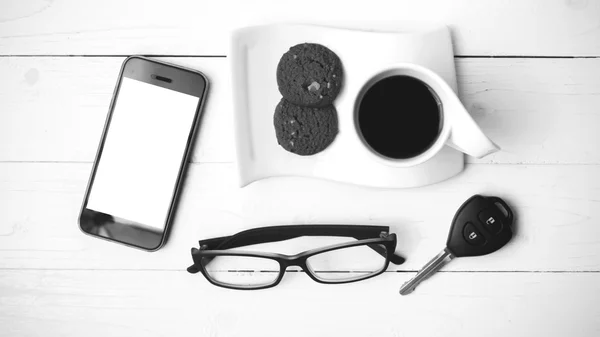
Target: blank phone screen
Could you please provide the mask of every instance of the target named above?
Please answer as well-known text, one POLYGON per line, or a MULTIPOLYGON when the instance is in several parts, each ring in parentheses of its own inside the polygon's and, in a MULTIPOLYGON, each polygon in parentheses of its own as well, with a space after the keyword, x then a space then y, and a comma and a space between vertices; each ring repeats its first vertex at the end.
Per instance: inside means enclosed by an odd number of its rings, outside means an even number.
POLYGON ((188 140, 193 126, 195 114, 200 98, 126 77, 123 77, 115 103, 114 108, 87 202, 87 208, 163 231, 176 188, 179 172, 182 167, 188 140))

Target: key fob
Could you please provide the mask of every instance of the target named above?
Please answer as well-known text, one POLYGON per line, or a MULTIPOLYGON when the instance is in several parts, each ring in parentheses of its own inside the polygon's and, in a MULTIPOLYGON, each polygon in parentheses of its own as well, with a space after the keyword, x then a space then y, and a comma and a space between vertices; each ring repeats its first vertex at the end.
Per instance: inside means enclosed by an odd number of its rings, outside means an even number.
POLYGON ((512 227, 514 218, 513 213, 509 206, 501 199, 497 197, 486 197, 479 195, 475 195, 461 205, 454 218, 450 230, 447 243, 447 247, 454 256, 458 257, 486 255, 499 249, 509 242, 513 235, 512 227))

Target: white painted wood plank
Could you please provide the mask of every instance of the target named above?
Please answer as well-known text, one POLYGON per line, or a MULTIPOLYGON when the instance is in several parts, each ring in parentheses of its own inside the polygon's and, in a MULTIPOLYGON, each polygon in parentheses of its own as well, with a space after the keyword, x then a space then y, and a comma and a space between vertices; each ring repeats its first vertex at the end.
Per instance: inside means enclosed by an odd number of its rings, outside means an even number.
POLYGON ((600 59, 511 59, 499 61, 481 59, 471 60, 462 59, 456 62, 459 87, 461 99, 474 118, 485 132, 502 147, 502 151, 488 157, 478 160, 471 158, 473 162, 500 163, 529 163, 540 164, 563 163, 600 163, 600 135, 598 127, 600 123, 600 65, 600 59))
POLYGON ((398 296, 398 289, 413 273, 388 273, 364 282, 332 286, 317 284, 301 273, 288 273, 278 287, 261 291, 235 291, 213 287, 199 275, 190 275, 185 272, 77 271, 0 271, 0 324, 4 333, 13 336, 78 336, 235 336, 380 336, 561 336, 596 337, 600 332, 600 275, 596 273, 441 273, 430 279, 409 296, 398 296))
MULTIPOLYGON (((36 164, 3 163, 0 167, 0 268, 89 269, 155 269, 184 270, 191 261, 189 250, 200 239, 232 234, 250 228, 270 225, 328 223, 390 225, 392 231, 398 234, 398 253, 408 258, 406 264, 389 270, 417 270, 444 247, 452 216, 463 201, 474 194, 497 195, 506 199, 517 213, 516 236, 504 249, 485 257, 456 259, 447 270, 479 271, 600 271, 600 165, 557 166, 494 165, 482 164, 470 165, 464 173, 451 180, 424 188, 401 190, 370 189, 301 178, 284 178, 264 180, 240 189, 235 183, 236 173, 232 164, 195 164, 190 167, 171 237, 166 246, 156 253, 147 253, 85 236, 78 229, 77 218, 91 164, 36 164)), ((277 252, 292 254, 315 247, 296 242, 275 246, 277 252)))
MULTIPOLYGON (((0 58, 0 72, 4 77, 0 82, 0 161, 93 161, 95 156, 120 68, 124 58, 0 58)), ((203 72, 210 78, 209 98, 205 106, 201 129, 198 135, 193 160, 198 161, 231 161, 234 155, 233 120, 230 99, 228 62, 226 58, 197 58, 192 60, 188 59, 167 60, 190 66, 203 72)))
POLYGON ((366 28, 379 27, 392 28, 401 26, 402 21, 427 21, 447 24, 452 28, 457 55, 600 55, 600 1, 533 0, 513 2, 498 0, 479 1, 473 0, 446 1, 442 0, 413 1, 375 0, 365 3, 359 2, 304 0, 301 5, 290 0, 286 1, 207 1, 187 0, 171 1, 166 6, 163 1, 109 0, 98 3, 88 3, 75 0, 61 1, 3 1, 0 8, 0 54, 8 55, 25 54, 112 54, 223 55, 227 53, 230 31, 236 27, 277 22, 294 22, 366 28))
MULTIPOLYGON (((504 151, 480 160, 468 158, 469 162, 492 163, 573 163, 600 164, 600 134, 597 127, 600 123, 600 59, 456 59, 461 99, 485 132, 502 147, 504 151)), ((0 72, 3 77, 0 86, 0 161, 93 161, 122 59, 118 58, 0 58, 0 72)), ((228 60, 224 58, 167 58, 166 60, 189 66, 204 72, 209 76, 211 87, 192 162, 229 162, 234 160, 234 140, 230 82, 228 60)))

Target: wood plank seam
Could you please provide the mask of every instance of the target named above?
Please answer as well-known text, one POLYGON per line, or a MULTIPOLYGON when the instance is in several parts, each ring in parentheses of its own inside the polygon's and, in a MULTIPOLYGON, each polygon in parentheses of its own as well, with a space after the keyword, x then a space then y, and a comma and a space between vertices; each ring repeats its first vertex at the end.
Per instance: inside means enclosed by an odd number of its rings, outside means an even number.
MULTIPOLYGON (((42 54, 38 55, 34 54, 0 54, 0 57, 11 57, 16 58, 20 57, 27 58, 45 57, 58 58, 81 57, 92 57, 103 58, 116 57, 120 58, 124 57, 128 57, 132 55, 139 55, 147 57, 159 57, 182 58, 227 58, 227 55, 194 55, 172 54, 145 54, 72 54, 68 55, 58 54, 42 54)), ((461 55, 455 54, 454 59, 483 58, 510 59, 591 59, 600 58, 600 55, 575 55, 571 56, 553 55, 461 55)))

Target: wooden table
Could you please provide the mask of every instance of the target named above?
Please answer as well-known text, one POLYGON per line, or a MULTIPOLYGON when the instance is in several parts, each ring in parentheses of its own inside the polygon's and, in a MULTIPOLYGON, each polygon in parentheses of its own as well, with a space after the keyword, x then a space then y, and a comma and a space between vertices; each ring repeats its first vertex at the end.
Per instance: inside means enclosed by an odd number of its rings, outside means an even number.
POLYGON ((324 1, 147 1, 7 0, 0 2, 0 336, 436 336, 599 336, 600 328, 600 0, 537 0, 509 2, 502 0, 328 2, 324 1), (232 104, 227 54, 230 31, 235 27, 276 22, 316 23, 329 25, 396 24, 404 19, 443 22, 453 30, 460 98, 482 128, 504 151, 480 160, 469 158, 465 173, 437 185, 405 190, 380 190, 298 178, 263 180, 241 189, 236 184, 232 104), (145 54, 197 69, 209 75, 212 86, 170 242, 157 253, 146 253, 84 236, 77 227, 78 213, 120 65, 129 54, 145 54), (336 286, 317 284, 302 273, 288 273, 279 286, 263 291, 235 291, 213 287, 201 276, 188 274, 189 250, 199 239, 228 234, 253 227, 296 223, 388 224, 399 237, 398 251, 408 262, 368 281, 336 286), (486 257, 457 259, 408 296, 400 297, 397 289, 444 246, 451 218, 458 206, 473 193, 498 195, 513 204, 518 217, 516 236, 504 249, 486 257))

